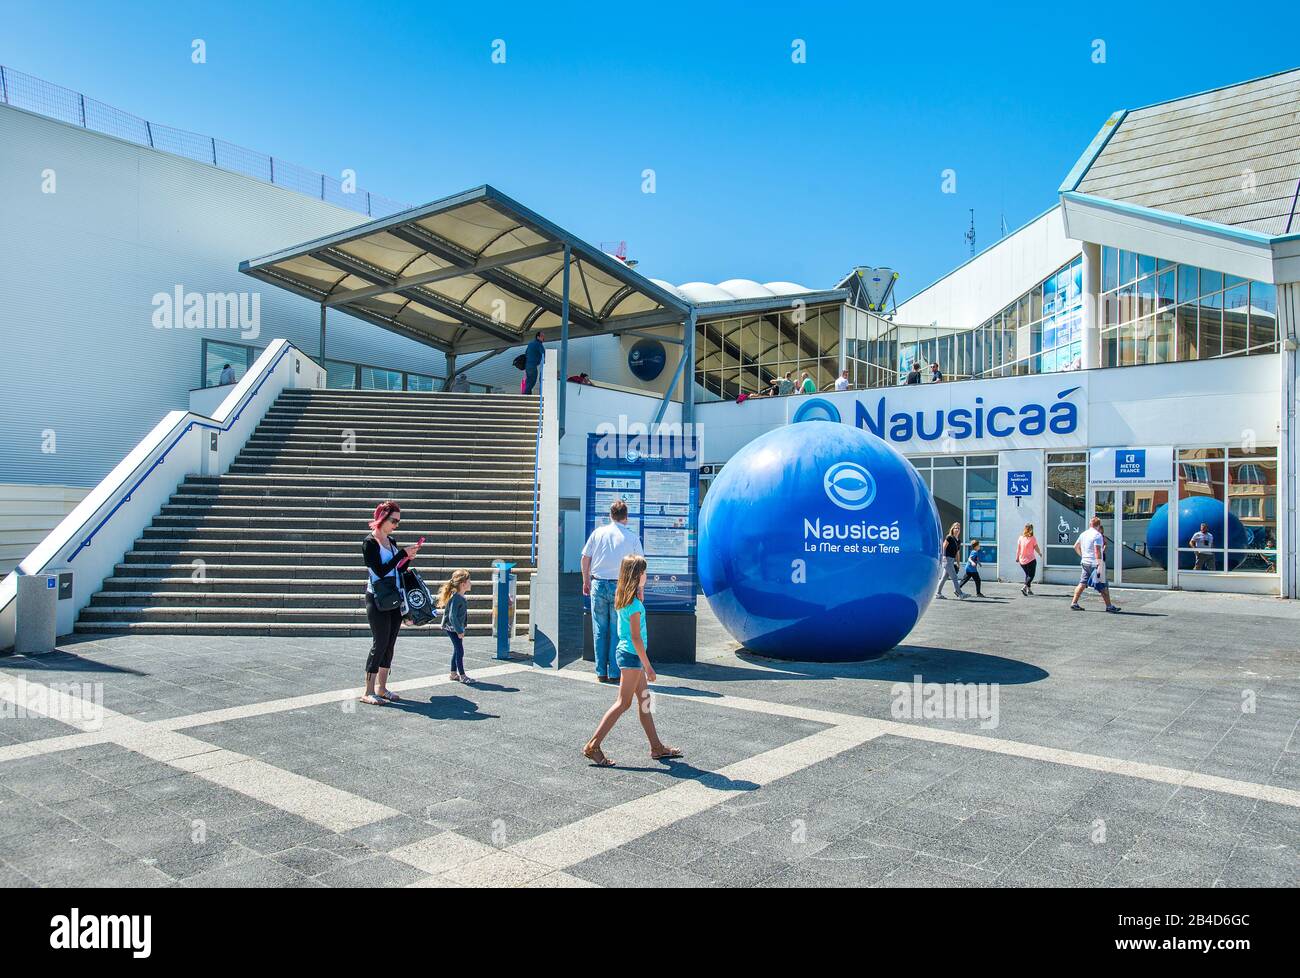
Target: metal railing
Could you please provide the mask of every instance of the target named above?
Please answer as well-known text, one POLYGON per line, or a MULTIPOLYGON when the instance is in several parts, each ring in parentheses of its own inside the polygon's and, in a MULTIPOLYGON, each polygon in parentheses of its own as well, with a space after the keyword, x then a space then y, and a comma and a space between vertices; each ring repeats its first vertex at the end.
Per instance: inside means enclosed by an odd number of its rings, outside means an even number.
POLYGON ((0 64, 0 103, 36 114, 250 177, 373 217, 384 217, 407 209, 411 206, 358 188, 348 189, 343 181, 272 156, 247 149, 219 139, 149 121, 66 88, 0 64))
POLYGON ((533 490, 533 504, 530 553, 530 564, 535 568, 537 564, 537 543, 540 488, 540 447, 542 431, 544 402, 543 373, 545 369, 544 359, 538 367, 537 379, 535 388, 538 393, 538 422, 535 446, 535 460, 533 490))

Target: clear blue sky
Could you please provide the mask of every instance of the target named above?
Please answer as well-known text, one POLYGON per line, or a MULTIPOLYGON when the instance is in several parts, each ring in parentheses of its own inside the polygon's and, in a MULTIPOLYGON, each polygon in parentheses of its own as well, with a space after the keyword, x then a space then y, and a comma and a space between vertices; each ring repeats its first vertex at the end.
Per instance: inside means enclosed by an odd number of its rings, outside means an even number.
POLYGON ((1109 113, 1297 66, 1294 4, 1249 4, 1254 31, 1240 25, 1248 7, 1112 3, 971 5, 947 13, 933 4, 679 3, 390 3, 81 3, 5 0, 0 61, 156 121, 212 135, 331 174, 352 167, 364 188, 414 205, 488 182, 589 241, 626 240, 643 273, 677 282, 742 277, 828 287, 854 264, 889 265, 901 271, 900 294, 909 296, 965 259, 969 208, 975 208, 979 248, 997 239, 1002 214, 1012 230, 1053 204, 1057 186, 1109 113), (956 170, 957 194, 941 194, 941 171, 956 170), (206 41, 207 64, 191 63, 191 41, 206 41), (807 63, 791 63, 793 40, 806 41, 807 63), (643 194, 641 173, 656 172, 657 193, 643 194), (506 63, 492 64, 492 42, 505 40, 506 63), (1105 64, 1092 62, 1095 39, 1105 41, 1105 64))

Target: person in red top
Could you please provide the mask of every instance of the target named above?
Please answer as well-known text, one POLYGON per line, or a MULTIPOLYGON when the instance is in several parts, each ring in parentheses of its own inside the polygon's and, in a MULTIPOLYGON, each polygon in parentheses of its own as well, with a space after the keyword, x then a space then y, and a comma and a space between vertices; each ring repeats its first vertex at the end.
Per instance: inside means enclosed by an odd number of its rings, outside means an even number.
POLYGON ((1037 563, 1038 558, 1043 556, 1043 552, 1034 534, 1033 525, 1026 523, 1022 535, 1018 538, 1016 546, 1016 559, 1024 574, 1025 580, 1022 586, 1022 595, 1032 595, 1032 584, 1036 575, 1037 563))

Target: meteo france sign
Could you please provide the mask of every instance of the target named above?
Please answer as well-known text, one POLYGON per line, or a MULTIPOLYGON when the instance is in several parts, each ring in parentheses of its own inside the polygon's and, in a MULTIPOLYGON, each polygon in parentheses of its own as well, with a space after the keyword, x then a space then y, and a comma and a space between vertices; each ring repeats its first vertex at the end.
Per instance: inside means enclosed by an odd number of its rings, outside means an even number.
POLYGON ((878 436, 906 454, 996 451, 1020 448, 1081 448, 1087 446, 1087 374, 1065 372, 1056 374, 978 381, 904 386, 866 391, 787 398, 787 421, 826 420, 850 424, 878 436))

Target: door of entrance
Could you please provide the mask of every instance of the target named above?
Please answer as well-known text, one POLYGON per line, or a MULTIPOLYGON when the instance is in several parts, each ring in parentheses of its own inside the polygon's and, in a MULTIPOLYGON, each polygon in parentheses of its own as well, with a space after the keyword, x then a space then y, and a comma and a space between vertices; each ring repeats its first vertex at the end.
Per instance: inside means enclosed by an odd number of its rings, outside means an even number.
POLYGON ((1091 492, 1091 509, 1101 520, 1106 543, 1105 560, 1108 578, 1113 584, 1131 586, 1166 587, 1171 585, 1167 551, 1150 543, 1153 538, 1158 542, 1169 540, 1169 533, 1151 533, 1153 517, 1158 513, 1162 521, 1171 517, 1169 504, 1173 496, 1173 485, 1157 485, 1131 489, 1093 488, 1091 492))

